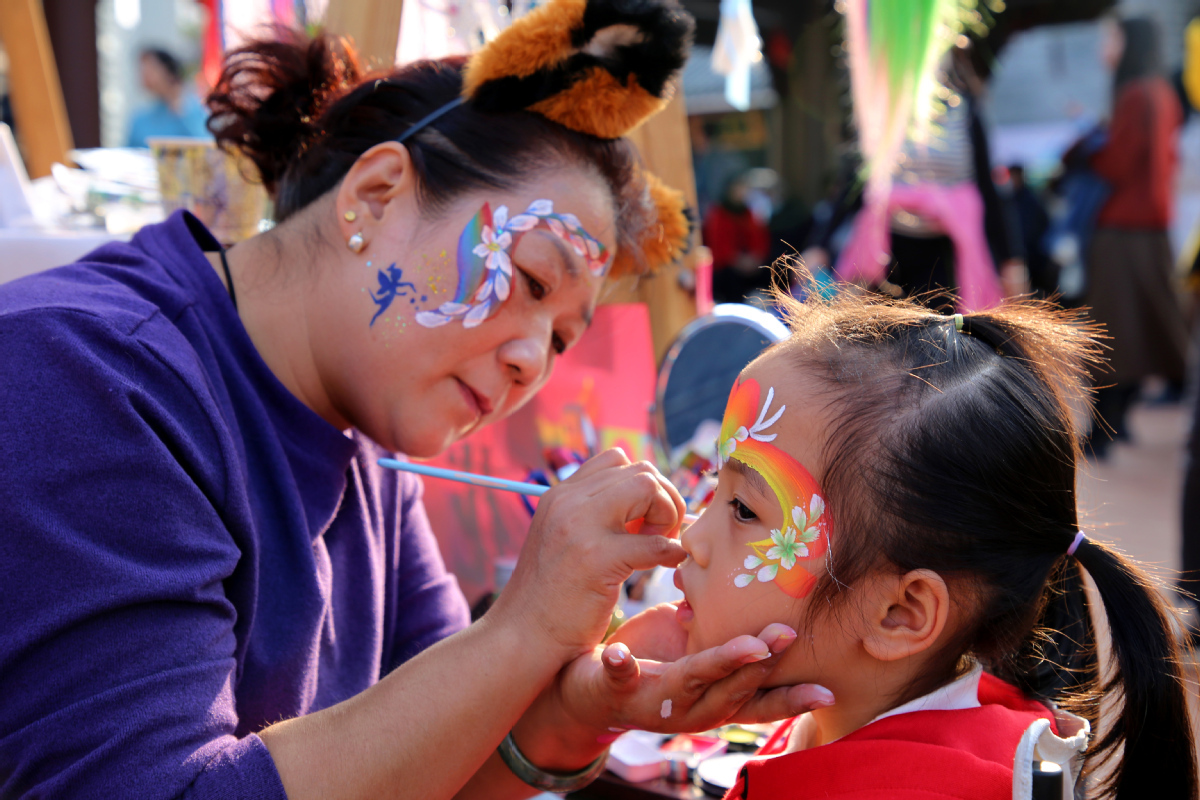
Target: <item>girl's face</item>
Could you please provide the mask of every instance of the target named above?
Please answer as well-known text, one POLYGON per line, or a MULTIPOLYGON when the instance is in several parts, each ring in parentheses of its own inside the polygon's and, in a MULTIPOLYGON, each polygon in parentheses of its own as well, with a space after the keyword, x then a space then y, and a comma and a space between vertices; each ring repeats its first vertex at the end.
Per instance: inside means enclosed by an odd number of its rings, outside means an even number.
MULTIPOLYGON (((714 500, 697 522, 685 530, 680 540, 689 556, 676 572, 676 582, 686 595, 677 617, 688 635, 688 652, 699 652, 744 634, 755 635, 770 623, 781 622, 795 627, 806 619, 807 597, 823 572, 836 541, 836 521, 831 518, 819 480, 824 470, 822 451, 829 419, 825 403, 805 387, 786 353, 774 352, 749 365, 734 388, 723 421, 719 453, 723 461, 714 500)), ((814 628, 797 629, 802 640, 821 641, 822 664, 836 663, 838 650, 850 646, 854 632, 818 613, 814 628)), ((801 646, 790 648, 775 673, 815 681, 813 648, 801 646)))
POLYGON ((316 344, 331 401, 343 419, 386 447, 418 457, 430 457, 481 426, 511 414, 547 382, 557 355, 576 344, 590 323, 604 277, 616 248, 611 195, 598 178, 581 170, 561 168, 531 188, 510 192, 490 191, 462 198, 435 220, 422 219, 404 194, 381 204, 366 247, 357 257, 349 255, 328 299, 324 329, 335 334, 316 344))

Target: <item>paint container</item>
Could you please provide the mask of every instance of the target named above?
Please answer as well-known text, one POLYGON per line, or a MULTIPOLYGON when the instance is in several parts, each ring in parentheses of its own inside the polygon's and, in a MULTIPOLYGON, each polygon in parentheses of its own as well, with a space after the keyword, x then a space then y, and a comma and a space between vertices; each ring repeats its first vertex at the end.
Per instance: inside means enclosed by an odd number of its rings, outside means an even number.
POLYGON ((694 771, 703 760, 724 753, 728 743, 718 737, 689 734, 680 734, 663 743, 659 748, 666 760, 666 766, 664 770, 664 777, 671 781, 682 783, 691 781, 694 771))
POLYGON ((164 213, 169 214, 178 209, 186 209, 199 218, 222 244, 229 245, 253 236, 260 231, 260 223, 270 218, 270 201, 251 161, 243 155, 229 153, 217 147, 212 139, 185 137, 149 137, 147 143, 156 161, 164 213))
POLYGON ((728 743, 728 752, 756 752, 765 742, 767 737, 761 732, 738 725, 728 725, 717 730, 716 735, 728 743))

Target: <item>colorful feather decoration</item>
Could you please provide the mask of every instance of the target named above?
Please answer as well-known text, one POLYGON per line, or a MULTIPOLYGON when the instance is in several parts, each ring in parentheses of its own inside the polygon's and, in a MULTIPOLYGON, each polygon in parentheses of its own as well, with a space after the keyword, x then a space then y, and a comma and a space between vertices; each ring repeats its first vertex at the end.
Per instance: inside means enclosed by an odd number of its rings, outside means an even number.
POLYGON ((854 111, 867 178, 867 205, 886 200, 897 158, 906 137, 925 141, 938 108, 935 98, 940 85, 936 73, 940 61, 961 34, 966 23, 979 17, 977 0, 842 0, 846 26, 846 50, 848 55, 854 111))

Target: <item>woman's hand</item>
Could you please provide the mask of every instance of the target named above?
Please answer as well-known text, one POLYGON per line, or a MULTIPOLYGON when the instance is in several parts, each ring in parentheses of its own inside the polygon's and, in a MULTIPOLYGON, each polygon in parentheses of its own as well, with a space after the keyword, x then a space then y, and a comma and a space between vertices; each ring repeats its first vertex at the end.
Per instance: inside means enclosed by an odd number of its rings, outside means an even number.
POLYGON ((779 720, 834 703, 832 694, 821 686, 807 685, 766 689, 760 688, 787 647, 797 638, 795 632, 784 624, 771 624, 757 636, 740 636, 716 648, 685 656, 686 635, 675 620, 675 606, 664 603, 633 618, 614 634, 612 641, 581 656, 565 668, 554 684, 540 697, 523 722, 537 716, 565 741, 571 728, 579 750, 586 741, 594 747, 605 745, 624 729, 642 729, 667 733, 704 731, 732 722, 750 723, 779 720))
POLYGON ((530 648, 541 648, 560 665, 588 652, 602 640, 618 598, 620 586, 634 570, 676 565, 686 556, 676 537, 685 506, 677 490, 650 463, 631 463, 623 452, 614 448, 587 461, 575 474, 542 497, 512 577, 488 615, 492 621, 510 620, 530 648))

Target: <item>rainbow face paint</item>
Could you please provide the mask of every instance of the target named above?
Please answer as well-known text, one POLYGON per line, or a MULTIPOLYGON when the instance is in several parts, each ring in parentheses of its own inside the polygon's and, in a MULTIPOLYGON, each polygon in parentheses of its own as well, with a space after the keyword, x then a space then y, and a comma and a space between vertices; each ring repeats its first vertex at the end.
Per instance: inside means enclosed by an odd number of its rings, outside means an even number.
POLYGON ((592 275, 603 278, 611 265, 611 255, 603 245, 584 230, 575 215, 554 213, 552 200, 534 200, 524 212, 509 219, 507 206, 499 206, 493 211, 487 202, 465 227, 457 245, 458 284, 454 298, 441 304, 436 310, 422 311, 416 315, 417 323, 427 327, 437 327, 459 319, 466 328, 475 327, 493 315, 511 294, 513 275, 511 251, 522 234, 538 227, 545 228, 570 245, 574 252, 584 258, 592 275))
POLYGON ((805 597, 815 585, 817 572, 822 567, 833 525, 815 479, 796 459, 772 444, 778 434, 767 432, 787 408, 782 405, 771 414, 774 390, 769 388, 765 401, 759 407, 760 385, 752 379, 735 383, 726 408, 718 444, 718 462, 721 467, 731 457, 762 475, 780 504, 784 521, 781 529, 771 531, 771 538, 747 543, 753 552, 745 558, 743 566, 748 572, 737 575, 734 585, 743 588, 755 582, 773 582, 788 595, 797 598, 805 597))

